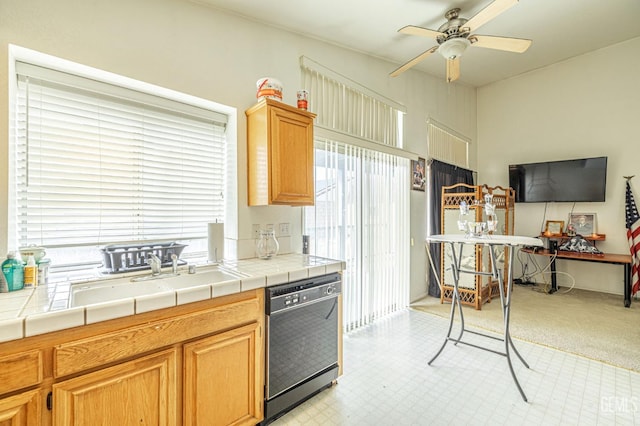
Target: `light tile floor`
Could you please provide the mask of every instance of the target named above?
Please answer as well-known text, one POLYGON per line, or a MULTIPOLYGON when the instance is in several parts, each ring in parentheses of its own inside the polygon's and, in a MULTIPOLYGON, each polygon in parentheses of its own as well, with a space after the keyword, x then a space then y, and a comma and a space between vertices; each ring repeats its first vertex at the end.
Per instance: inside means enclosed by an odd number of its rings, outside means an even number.
MULTIPOLYGON (((640 374, 546 347, 514 339, 517 349, 532 368, 526 369, 516 357, 512 358, 515 372, 530 402, 523 402, 510 374, 506 360, 503 356, 464 345, 455 346, 449 342, 441 355, 428 367, 427 362, 438 350, 446 333, 448 320, 426 313, 408 309, 380 320, 369 327, 347 334, 344 340, 344 374, 335 386, 320 393, 273 422, 272 426, 293 425, 482 425, 627 425, 640 424, 640 374)), ((501 342, 466 333, 464 339, 501 350, 501 342)))

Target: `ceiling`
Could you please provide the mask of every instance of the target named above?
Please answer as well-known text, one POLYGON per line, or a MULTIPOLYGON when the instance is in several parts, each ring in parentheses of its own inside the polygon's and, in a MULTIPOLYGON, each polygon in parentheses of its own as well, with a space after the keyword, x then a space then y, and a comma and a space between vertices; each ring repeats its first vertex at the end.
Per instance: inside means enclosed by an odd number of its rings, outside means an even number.
MULTIPOLYGON (((389 72, 438 43, 430 38, 401 34, 396 31, 405 25, 415 25, 437 30, 445 21, 444 14, 453 7, 461 8, 460 17, 470 18, 489 4, 491 0, 274 0, 267 1, 245 0, 191 0, 202 4, 351 49, 389 61, 389 72)), ((458 82, 477 87, 533 70, 591 51, 640 36, 640 0, 521 0, 517 4, 482 26, 477 34, 533 39, 533 43, 525 53, 511 53, 476 47, 468 48, 461 59, 461 77, 458 82)), ((445 59, 435 53, 413 68, 445 80, 445 59)), ((403 74, 393 78, 403 79, 403 74)))

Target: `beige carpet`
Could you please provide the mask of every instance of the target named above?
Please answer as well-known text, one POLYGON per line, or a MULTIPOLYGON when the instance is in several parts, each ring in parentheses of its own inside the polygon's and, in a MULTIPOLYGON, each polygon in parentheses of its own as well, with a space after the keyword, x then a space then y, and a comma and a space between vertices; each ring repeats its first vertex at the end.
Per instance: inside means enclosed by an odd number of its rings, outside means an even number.
MULTIPOLYGON (((538 286, 514 286, 510 329, 512 337, 562 350, 617 366, 640 372, 640 300, 632 300, 631 308, 623 308, 623 296, 573 289, 566 293, 559 292, 552 295, 546 294, 538 286)), ((497 332, 502 332, 503 319, 499 299, 493 299, 490 303, 486 304, 478 311, 468 306, 463 307, 466 327, 475 327, 497 332)), ((428 297, 412 304, 412 308, 432 314, 448 318, 450 311, 450 303, 440 304, 439 298, 428 297)), ((458 311, 455 318, 459 319, 458 311)))

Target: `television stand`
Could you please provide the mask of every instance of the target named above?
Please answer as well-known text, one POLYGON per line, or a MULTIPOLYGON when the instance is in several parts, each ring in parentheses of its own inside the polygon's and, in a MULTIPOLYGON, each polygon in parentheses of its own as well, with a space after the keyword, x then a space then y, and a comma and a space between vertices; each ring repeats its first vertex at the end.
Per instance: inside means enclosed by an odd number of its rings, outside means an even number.
MULTIPOLYGON (((551 257, 550 269, 551 271, 551 287, 548 293, 552 294, 558 291, 556 273, 556 260, 559 259, 623 265, 624 271, 624 306, 628 308, 631 304, 631 268, 632 262, 630 254, 622 254, 606 253, 596 254, 566 251, 542 249, 533 250, 522 247, 522 252, 551 257)), ((558 235, 549 235, 541 234, 540 237, 556 241, 572 238, 566 234, 558 235)), ((606 237, 605 234, 595 234, 591 236, 582 236, 584 238, 591 241, 604 241, 606 237)))

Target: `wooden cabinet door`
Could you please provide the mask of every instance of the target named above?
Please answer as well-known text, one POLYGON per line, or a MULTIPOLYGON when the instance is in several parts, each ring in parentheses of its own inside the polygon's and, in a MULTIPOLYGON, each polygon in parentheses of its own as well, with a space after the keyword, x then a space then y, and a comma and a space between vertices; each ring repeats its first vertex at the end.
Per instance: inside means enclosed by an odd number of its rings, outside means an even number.
POLYGON ((184 386, 183 413, 184 425, 214 426, 219 425, 254 425, 263 419, 263 394, 264 390, 263 369, 263 351, 260 337, 261 327, 257 322, 184 345, 184 386))
POLYGON ((176 424, 177 389, 176 362, 177 354, 175 349, 171 349, 77 377, 53 385, 53 426, 72 425, 82 426, 115 425, 164 425, 168 426, 176 424))
POLYGON ((272 107, 269 112, 270 161, 271 159, 270 181, 271 203, 276 204, 301 205, 314 205, 314 159, 313 120, 306 116, 280 108, 272 107))
POLYGON ((38 426, 42 424, 41 418, 42 414, 42 398, 40 390, 34 390, 0 400, 0 426, 38 426))

